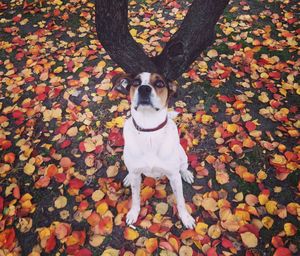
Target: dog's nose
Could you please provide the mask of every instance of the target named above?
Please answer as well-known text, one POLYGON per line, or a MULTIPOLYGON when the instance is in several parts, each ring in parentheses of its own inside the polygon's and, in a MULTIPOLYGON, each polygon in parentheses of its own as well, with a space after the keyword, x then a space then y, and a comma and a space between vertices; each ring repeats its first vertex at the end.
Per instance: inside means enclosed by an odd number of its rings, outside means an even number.
POLYGON ((139 95, 142 97, 146 97, 150 95, 151 91, 152 90, 150 86, 145 85, 141 85, 138 89, 139 95))

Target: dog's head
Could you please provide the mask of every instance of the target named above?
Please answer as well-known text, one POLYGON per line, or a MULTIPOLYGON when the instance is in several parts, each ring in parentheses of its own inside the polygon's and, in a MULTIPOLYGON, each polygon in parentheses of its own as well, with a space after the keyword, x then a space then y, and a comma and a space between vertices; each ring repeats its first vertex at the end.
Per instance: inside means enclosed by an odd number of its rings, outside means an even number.
POLYGON ((114 89, 124 94, 129 94, 132 102, 132 105, 135 110, 152 109, 157 111, 163 108, 167 107, 169 97, 175 93, 177 88, 176 82, 169 82, 160 75, 156 73, 143 72, 134 77, 130 75, 126 74, 122 74, 118 75, 113 79, 114 89))

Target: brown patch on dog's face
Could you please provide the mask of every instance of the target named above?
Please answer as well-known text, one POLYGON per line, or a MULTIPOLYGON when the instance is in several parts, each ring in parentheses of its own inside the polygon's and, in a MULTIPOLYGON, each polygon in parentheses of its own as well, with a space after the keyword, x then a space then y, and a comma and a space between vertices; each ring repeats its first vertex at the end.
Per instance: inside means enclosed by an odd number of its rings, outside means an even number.
POLYGON ((159 97, 162 105, 167 106, 168 104, 169 93, 168 89, 168 85, 164 78, 160 75, 156 73, 152 73, 150 76, 150 83, 153 87, 156 93, 157 97, 159 97))
POLYGON ((132 81, 132 86, 130 88, 130 93, 129 91, 130 97, 130 99, 133 99, 135 92, 141 84, 141 79, 140 75, 137 75, 132 81))

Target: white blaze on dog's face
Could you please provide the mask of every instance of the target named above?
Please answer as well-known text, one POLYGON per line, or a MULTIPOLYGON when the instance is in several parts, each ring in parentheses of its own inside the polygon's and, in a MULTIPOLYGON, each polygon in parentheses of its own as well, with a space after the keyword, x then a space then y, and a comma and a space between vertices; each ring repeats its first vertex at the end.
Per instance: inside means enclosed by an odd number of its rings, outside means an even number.
POLYGON ((163 108, 167 107, 168 101, 169 92, 170 88, 169 88, 167 83, 161 75, 154 73, 143 72, 135 77, 131 83, 130 90, 130 96, 134 109, 138 111, 148 110, 152 109, 157 111, 163 108))

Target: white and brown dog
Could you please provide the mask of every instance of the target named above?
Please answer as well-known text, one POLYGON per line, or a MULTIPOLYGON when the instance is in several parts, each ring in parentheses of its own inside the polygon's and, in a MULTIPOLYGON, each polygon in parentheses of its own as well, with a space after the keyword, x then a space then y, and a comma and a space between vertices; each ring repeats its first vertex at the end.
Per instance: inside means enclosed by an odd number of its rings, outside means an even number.
POLYGON ((132 224, 136 222, 140 211, 140 196, 141 174, 155 178, 166 176, 169 180, 176 199, 179 216, 186 228, 193 228, 195 224, 195 220, 189 213, 186 208, 183 193, 182 182, 181 178, 187 182, 192 183, 194 179, 193 175, 188 169, 187 157, 184 150, 180 144, 176 123, 169 117, 167 108, 169 96, 176 91, 176 87, 175 83, 168 83, 158 74, 144 72, 134 77, 123 75, 119 76, 114 83, 114 88, 121 93, 129 93, 131 100, 131 117, 126 120, 124 127, 123 134, 125 142, 124 151, 124 161, 129 173, 124 180, 124 186, 131 186, 132 192, 132 206, 126 217, 126 221, 128 225, 132 224))

